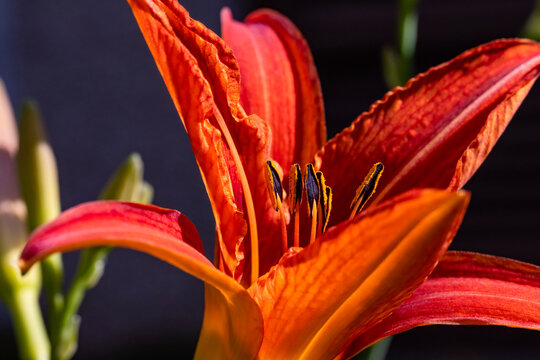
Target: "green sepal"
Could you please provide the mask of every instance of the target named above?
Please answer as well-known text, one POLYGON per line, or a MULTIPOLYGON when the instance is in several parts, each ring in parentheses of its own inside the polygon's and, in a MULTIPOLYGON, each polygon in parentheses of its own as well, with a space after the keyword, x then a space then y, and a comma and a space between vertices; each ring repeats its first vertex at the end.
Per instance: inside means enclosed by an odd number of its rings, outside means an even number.
POLYGON ((102 200, 112 200, 135 201, 138 196, 140 187, 143 180, 143 163, 139 154, 133 153, 123 163, 109 180, 99 197, 102 200))
POLYGON ((28 211, 28 230, 32 231, 39 226, 57 217, 61 210, 59 191, 58 174, 55 156, 49 143, 38 106, 34 101, 25 101, 22 106, 19 118, 19 150, 17 158, 21 193, 26 203, 28 211))
POLYGON ((140 184, 138 191, 134 200, 136 202, 146 204, 150 204, 153 200, 154 193, 154 189, 152 185, 146 181, 142 181, 140 184))

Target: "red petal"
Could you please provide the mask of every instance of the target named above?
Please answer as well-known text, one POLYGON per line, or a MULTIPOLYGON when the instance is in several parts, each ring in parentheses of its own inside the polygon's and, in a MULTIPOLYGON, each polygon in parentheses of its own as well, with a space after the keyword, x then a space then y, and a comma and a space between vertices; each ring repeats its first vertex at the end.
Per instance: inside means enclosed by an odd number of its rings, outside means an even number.
POLYGON ((196 261, 205 272, 207 267, 213 268, 212 264, 203 254, 203 247, 197 231, 192 223, 182 214, 177 211, 161 208, 156 206, 114 201, 97 201, 83 204, 66 211, 56 220, 45 226, 41 227, 32 234, 21 256, 21 267, 25 270, 37 261, 55 252, 65 252, 85 247, 106 245, 115 246, 122 246, 146 252, 179 267, 183 264, 191 264, 186 271, 196 276, 191 268, 196 261))
POLYGON ((345 348, 339 358, 347 359, 372 343, 384 337, 402 332, 418 326, 434 324, 502 325, 506 326, 540 330, 540 267, 504 258, 472 253, 450 251, 445 256, 425 283, 389 317, 374 327, 363 333, 345 348))
POLYGON ((264 337, 259 355, 260 359, 329 358, 335 356, 357 324, 368 326, 386 317, 424 281, 446 249, 458 227, 468 201, 467 194, 428 190, 413 190, 373 208, 352 220, 331 228, 312 244, 299 252, 291 251, 264 277, 248 290, 260 306, 264 322, 264 337))
MULTIPOLYGON (((355 190, 374 162, 382 161, 386 167, 381 179, 378 192, 374 196, 373 204, 414 187, 429 187, 458 189, 467 181, 488 154, 537 77, 540 60, 540 44, 527 40, 500 40, 471 49, 448 62, 433 68, 410 81, 404 88, 396 88, 353 122, 352 126, 342 132, 329 142, 317 156, 317 164, 325 173, 328 184, 334 189, 334 198, 346 202, 353 198, 355 190), (345 162, 354 166, 344 166, 345 162)), ((331 220, 335 223, 347 218, 347 208, 336 204, 331 220)))
POLYGON ((300 32, 289 19, 272 10, 259 10, 249 15, 243 23, 232 20, 230 9, 224 8, 221 15, 223 37, 232 48, 240 65, 241 79, 241 102, 247 112, 256 114, 269 123, 272 130, 272 144, 271 157, 281 165, 286 173, 294 162, 304 164, 311 161, 315 153, 326 141, 326 132, 324 118, 324 110, 320 85, 309 47, 300 32))
POLYGON ((261 199, 255 204, 257 217, 261 219, 259 233, 272 235, 271 229, 278 229, 279 216, 273 212, 264 186, 264 163, 269 156, 269 126, 254 115, 247 118, 239 103, 240 93, 238 65, 229 47, 215 34, 198 22, 191 19, 186 11, 175 0, 129 0, 133 12, 186 128, 214 210, 221 254, 227 271, 232 274, 244 257, 243 242, 246 231, 243 192, 238 179, 239 170, 233 162, 230 148, 216 119, 222 116, 239 152, 250 187, 261 194, 253 193, 254 199, 261 199))
POLYGON ((205 311, 203 323, 194 359, 198 360, 217 359, 256 359, 263 337, 263 323, 259 308, 243 288, 232 296, 228 296, 222 292, 218 291, 212 286, 205 285, 205 311))
POLYGON ((177 211, 161 208, 155 206, 111 201, 102 201, 83 204, 64 212, 57 219, 35 231, 30 238, 21 256, 20 265, 25 272, 31 265, 54 252, 67 251, 93 246, 121 246, 145 252, 161 259, 204 281, 209 285, 207 289, 213 296, 208 305, 212 309, 219 309, 214 313, 220 315, 216 321, 225 320, 222 324, 204 328, 201 338, 205 339, 210 335, 213 339, 214 349, 218 349, 232 358, 253 358, 258 350, 262 337, 262 321, 258 307, 245 290, 232 279, 216 269, 208 259, 204 257, 201 240, 193 224, 183 215, 177 211))

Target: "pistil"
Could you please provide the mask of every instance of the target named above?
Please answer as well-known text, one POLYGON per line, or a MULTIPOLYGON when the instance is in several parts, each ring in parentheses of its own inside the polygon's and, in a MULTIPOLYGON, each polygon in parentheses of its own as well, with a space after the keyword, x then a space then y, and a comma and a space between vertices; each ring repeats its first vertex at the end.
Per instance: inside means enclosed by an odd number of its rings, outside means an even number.
POLYGON ((301 169, 299 164, 293 164, 289 172, 289 194, 288 198, 289 204, 289 209, 294 216, 294 241, 293 245, 299 248, 299 209, 302 201, 304 188, 301 169))
POLYGON ((247 177, 236 147, 224 119, 216 105, 214 105, 213 114, 225 138, 231 152, 242 188, 244 196, 245 204, 248 220, 250 234, 251 248, 251 283, 253 283, 259 278, 259 255, 258 240, 257 225, 253 201, 247 177))
POLYGON ((308 203, 308 215, 312 220, 310 238, 310 244, 313 243, 316 237, 318 217, 317 210, 319 202, 319 184, 312 164, 308 164, 306 167, 305 185, 306 191, 306 195, 308 203))

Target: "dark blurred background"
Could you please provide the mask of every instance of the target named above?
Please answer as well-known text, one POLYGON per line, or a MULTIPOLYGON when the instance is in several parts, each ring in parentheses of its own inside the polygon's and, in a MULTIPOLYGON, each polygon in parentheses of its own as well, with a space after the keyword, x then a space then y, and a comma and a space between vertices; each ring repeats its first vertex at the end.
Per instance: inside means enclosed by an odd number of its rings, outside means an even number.
MULTIPOLYGON (((214 226, 210 206, 187 137, 163 83, 126 2, 105 0, 85 1, 68 0, 11 2, 0 0, 0 71, 16 107, 28 96, 35 98, 41 106, 58 161, 63 209, 96 198, 108 177, 130 152, 139 151, 145 163, 145 177, 155 188, 155 204, 181 210, 195 223, 205 244, 206 254, 213 254, 214 226)), ((118 358, 142 359, 171 358, 190 358, 194 350, 203 314, 203 287, 201 282, 158 260, 129 250, 117 249, 111 254, 103 280, 88 295, 81 308, 82 321, 79 350, 75 359, 118 358)), ((396 9, 394 1, 257 1, 241 0, 219 1, 182 0, 193 17, 219 33, 219 8, 229 6, 238 20, 260 6, 274 8, 291 18, 301 30, 310 44, 320 76, 325 100, 329 137, 333 136, 386 92, 381 69, 381 48, 395 40, 396 9)), ((479 251, 540 264, 540 191, 538 185, 540 164, 537 135, 540 131, 540 88, 536 85, 486 162, 466 187, 474 195, 464 223, 453 244, 452 249, 479 251)), ((532 9, 533 1, 482 0, 483 1, 423 1, 420 5, 416 68, 419 72, 448 59, 473 46, 501 37, 514 37, 519 33, 532 9)), ((530 331, 492 327, 422 327, 395 337, 388 359, 537 359, 540 353, 540 334, 530 331)), ((14 340, 7 312, 0 305, 0 359, 15 358, 14 340)), ((64 256, 68 275, 74 271, 77 254, 64 256)))

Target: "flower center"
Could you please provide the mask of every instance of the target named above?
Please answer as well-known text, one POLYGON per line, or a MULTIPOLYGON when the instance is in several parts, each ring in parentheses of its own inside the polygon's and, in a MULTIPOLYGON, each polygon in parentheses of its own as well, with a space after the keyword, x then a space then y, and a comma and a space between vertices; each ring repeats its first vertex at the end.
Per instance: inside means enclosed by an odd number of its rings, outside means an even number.
MULTIPOLYGON (((302 202, 304 189, 306 194, 308 215, 311 220, 310 243, 314 242, 317 236, 325 232, 327 228, 332 206, 333 194, 332 189, 326 185, 325 177, 321 171, 315 171, 312 164, 307 164, 303 174, 299 164, 293 164, 289 172, 288 212, 293 216, 294 228, 293 232, 294 236, 293 247, 299 247, 299 209, 302 202)), ((281 181, 282 177, 279 164, 269 159, 266 163, 266 181, 268 192, 274 208, 280 215, 282 238, 282 248, 284 254, 288 248, 286 210, 283 206, 283 189, 281 181)), ((358 188, 351 204, 350 220, 361 211, 374 193, 384 168, 383 164, 379 162, 374 164, 358 188)))

